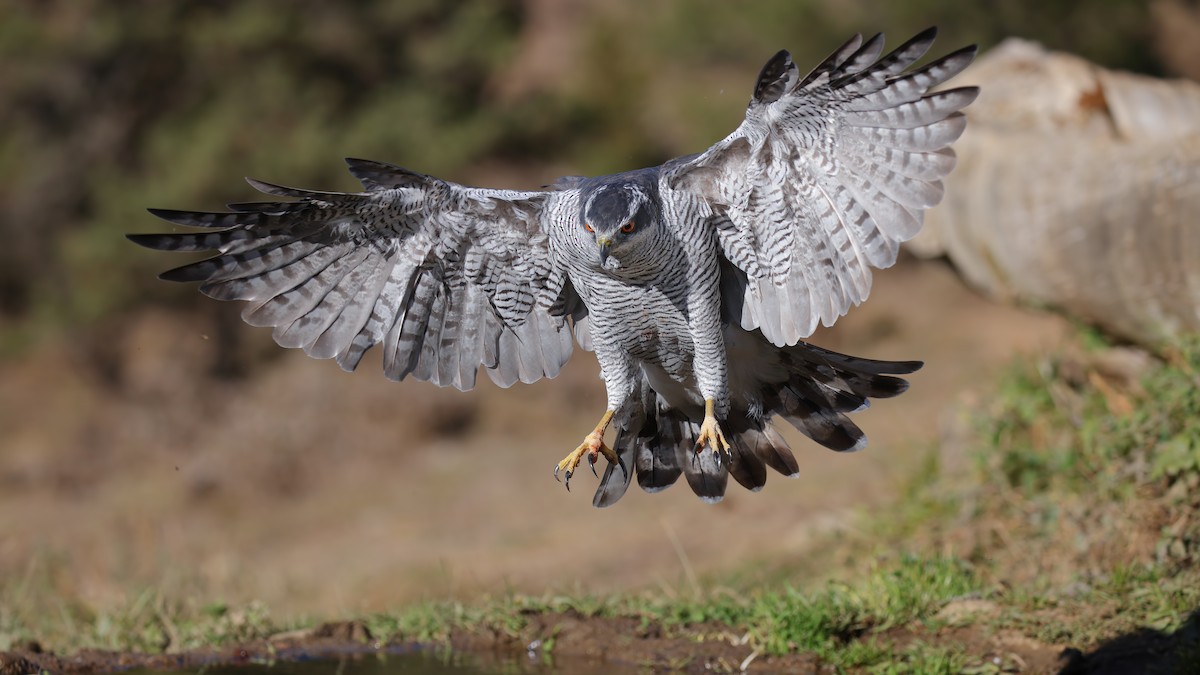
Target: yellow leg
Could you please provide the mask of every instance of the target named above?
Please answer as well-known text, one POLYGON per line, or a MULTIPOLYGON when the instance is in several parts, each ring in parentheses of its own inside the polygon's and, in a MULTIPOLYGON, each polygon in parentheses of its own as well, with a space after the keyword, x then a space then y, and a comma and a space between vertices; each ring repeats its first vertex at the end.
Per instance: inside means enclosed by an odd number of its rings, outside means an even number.
POLYGON ((594 430, 586 436, 583 442, 560 462, 554 470, 554 474, 557 481, 560 472, 564 472, 565 483, 569 491, 569 481, 585 454, 592 465, 601 454, 613 464, 618 464, 619 460, 615 452, 604 443, 603 436, 614 415, 614 410, 607 410, 594 430))
POLYGON ((710 399, 705 399, 705 418, 698 437, 695 450, 698 453, 708 446, 716 453, 724 452, 728 454, 731 447, 724 435, 716 419, 714 412, 714 401, 710 399))

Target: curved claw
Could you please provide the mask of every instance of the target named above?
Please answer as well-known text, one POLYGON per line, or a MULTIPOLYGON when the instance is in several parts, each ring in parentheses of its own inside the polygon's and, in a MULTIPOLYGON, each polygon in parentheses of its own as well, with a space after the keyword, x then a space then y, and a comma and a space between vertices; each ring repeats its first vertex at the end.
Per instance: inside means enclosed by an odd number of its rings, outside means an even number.
POLYGON ((567 469, 564 473, 563 478, 559 478, 560 471, 562 471, 562 465, 560 465, 555 467, 553 474, 556 481, 563 482, 568 492, 570 491, 570 487, 569 483, 573 474, 573 470, 567 469))
POLYGON ((586 455, 593 473, 598 477, 595 467, 598 456, 603 455, 612 463, 620 463, 620 459, 613 450, 606 445, 603 440, 603 431, 599 428, 587 436, 581 444, 558 464, 554 471, 554 476, 558 481, 559 473, 563 471, 563 481, 569 492, 569 482, 576 469, 586 455))

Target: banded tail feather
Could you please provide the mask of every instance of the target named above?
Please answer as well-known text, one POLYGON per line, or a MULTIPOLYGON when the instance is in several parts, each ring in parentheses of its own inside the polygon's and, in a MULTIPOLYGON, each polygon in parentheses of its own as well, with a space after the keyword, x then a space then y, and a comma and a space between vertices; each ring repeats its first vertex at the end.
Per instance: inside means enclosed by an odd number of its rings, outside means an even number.
POLYGON ((789 444, 772 426, 773 418, 780 417, 817 444, 838 452, 854 452, 866 446, 866 436, 847 415, 868 408, 870 399, 895 397, 908 389, 908 381, 898 376, 913 373, 923 365, 920 361, 886 361, 849 356, 802 342, 782 350, 780 357, 788 376, 782 382, 762 383, 758 396, 763 408, 757 415, 747 406, 736 403, 722 426, 732 447, 728 456, 706 450, 696 454, 695 443, 702 420, 689 418, 683 411, 665 406, 645 383, 629 428, 619 429, 615 448, 629 472, 616 465, 608 466, 594 495, 593 505, 607 508, 619 500, 634 477, 645 492, 666 490, 682 476, 695 494, 708 503, 723 500, 729 477, 749 491, 759 491, 766 485, 769 468, 787 477, 796 477, 800 470, 789 444))

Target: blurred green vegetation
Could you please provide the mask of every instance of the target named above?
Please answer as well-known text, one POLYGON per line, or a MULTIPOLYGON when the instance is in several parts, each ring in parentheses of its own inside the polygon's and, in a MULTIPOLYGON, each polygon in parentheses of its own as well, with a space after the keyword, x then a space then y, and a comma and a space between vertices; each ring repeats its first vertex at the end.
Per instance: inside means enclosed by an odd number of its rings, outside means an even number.
POLYGON ((314 187, 352 189, 337 158, 364 155, 454 179, 498 173, 496 167, 524 167, 547 183, 558 172, 612 172, 700 150, 736 126, 752 79, 762 61, 780 46, 792 49, 799 63, 814 62, 854 31, 887 30, 894 40, 932 23, 944 27, 940 51, 973 41, 986 47, 1009 35, 1023 35, 1114 66, 1154 72, 1161 69, 1151 48, 1151 16, 1142 0, 957 2, 926 0, 905 3, 775 0, 753 3, 695 0, 579 4, 575 24, 539 28, 565 31, 578 52, 558 76, 506 95, 522 46, 535 38, 530 17, 536 3, 508 0, 318 2, 19 0, 0 4, 0 252, 0 356, 67 330, 79 340, 96 321, 153 302, 183 303, 192 290, 152 281, 167 263, 126 243, 121 234, 155 227, 144 207, 206 208, 249 197, 242 175, 314 187))
POLYGON ((965 444, 935 453, 914 477, 897 509, 887 518, 874 519, 870 532, 875 539, 898 544, 954 547, 976 563, 997 556, 997 543, 988 532, 1004 532, 1003 540, 1023 542, 1021 551, 1000 551, 1012 557, 1005 573, 1049 585, 1063 582, 1054 565, 1082 577, 1102 578, 1120 567, 1149 565, 1168 576, 1200 563, 1200 339, 1191 337, 1164 347, 1161 360, 1132 349, 1115 347, 1090 330, 1085 335, 1086 348, 1013 364, 995 384, 985 403, 971 415, 965 444), (937 458, 962 453, 971 458, 970 469, 952 471, 940 466, 937 458))
POLYGON ((986 451, 977 452, 978 472, 987 497, 976 504, 977 513, 1003 518, 1017 514, 1035 528, 1052 531, 1059 522, 1080 518, 1079 536, 1092 540, 1112 535, 1114 512, 1131 519, 1142 517, 1145 527, 1157 526, 1156 562, 1172 567, 1193 566, 1200 561, 1200 341, 1193 337, 1165 349, 1166 361, 1149 367, 1144 376, 1134 379, 1105 363, 1108 346, 1093 346, 1095 356, 1055 358, 1014 368, 1002 382, 992 408, 981 422, 986 451), (1071 504, 1079 502, 1098 505, 1074 515, 1070 511, 1071 504))

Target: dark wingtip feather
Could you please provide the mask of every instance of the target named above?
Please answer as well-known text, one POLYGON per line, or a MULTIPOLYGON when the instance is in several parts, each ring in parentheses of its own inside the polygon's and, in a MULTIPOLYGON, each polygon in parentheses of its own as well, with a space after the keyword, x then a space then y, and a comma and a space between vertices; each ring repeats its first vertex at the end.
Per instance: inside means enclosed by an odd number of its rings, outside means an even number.
POLYGON ((388 189, 425 182, 430 177, 389 163, 357 158, 344 158, 352 175, 368 190, 377 189, 388 189))
POLYGON ((288 204, 276 202, 237 202, 227 204, 226 207, 232 211, 244 213, 264 213, 270 215, 279 215, 286 212, 288 204))
POLYGON ((204 275, 197 274, 197 269, 194 264, 190 264, 164 271, 157 276, 160 280, 176 282, 191 282, 205 279, 204 275))
POLYGON ((788 81, 791 75, 796 69, 790 54, 787 50, 780 50, 763 66, 757 80, 753 96, 755 101, 766 104, 774 103, 788 91, 788 81))
POLYGON ((941 84, 955 77, 969 66, 974 60, 978 52, 978 45, 970 45, 958 49, 913 70, 908 75, 912 76, 936 70, 938 71, 933 81, 937 84, 941 84))
POLYGON ((347 157, 343 159, 353 174, 359 171, 376 172, 391 172, 395 171, 404 172, 408 171, 396 165, 386 162, 361 158, 347 157))
POLYGON ((285 197, 302 198, 309 194, 309 191, 289 187, 275 184, 263 181, 249 177, 245 177, 245 181, 255 189, 266 194, 285 197))
POLYGON ((148 212, 158 218, 174 224, 192 227, 211 228, 220 228, 235 225, 230 220, 233 214, 195 211, 188 211, 154 208, 147 208, 148 212))
MULTIPOLYGON (((979 50, 978 44, 971 44, 953 51, 937 59, 934 63, 939 63, 943 64, 961 59, 967 64, 972 63, 979 50)), ((962 69, 953 71, 955 75, 962 69)), ((954 75, 949 75, 944 79, 949 79, 954 75)))
POLYGON ((147 208, 148 212, 158 218, 171 223, 185 225, 191 225, 196 219, 196 212, 184 211, 172 209, 152 208, 147 208))
POLYGON ((864 42, 847 60, 847 62, 860 58, 875 51, 875 56, 868 60, 871 62, 878 58, 878 55, 882 50, 886 40, 884 32, 877 32, 864 42))
POLYGON ((933 41, 938 34, 939 30, 936 25, 932 25, 922 30, 905 43, 908 44, 924 40, 933 41))
POLYGON ((863 36, 861 32, 856 32, 825 59, 821 66, 831 65, 835 66, 843 61, 860 48, 863 42, 863 36))
POLYGON ((171 250, 165 245, 167 244, 166 235, 158 234, 125 234, 126 239, 137 245, 147 248, 157 250, 171 250))
POLYGON ((129 240, 138 245, 156 250, 193 252, 198 251, 208 251, 218 247, 222 241, 221 236, 224 231, 214 233, 191 233, 171 234, 159 233, 126 235, 129 240))
POLYGON ((802 87, 810 83, 825 73, 830 73, 840 65, 847 58, 862 45, 862 33, 856 33, 830 54, 807 74, 796 86, 802 87))
POLYGON ((916 51, 912 53, 906 60, 910 63, 915 62, 925 55, 932 46, 938 32, 937 26, 930 26, 915 35, 893 50, 890 54, 895 55, 905 54, 916 46, 916 51))

